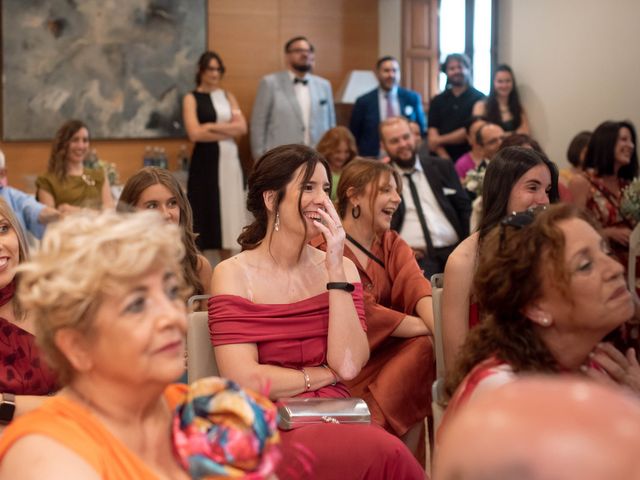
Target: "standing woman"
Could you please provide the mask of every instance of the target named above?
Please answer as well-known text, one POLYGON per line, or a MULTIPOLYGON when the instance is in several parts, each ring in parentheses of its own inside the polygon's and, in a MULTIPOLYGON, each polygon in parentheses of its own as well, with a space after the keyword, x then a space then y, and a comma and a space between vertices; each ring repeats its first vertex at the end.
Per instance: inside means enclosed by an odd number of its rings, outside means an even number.
POLYGON ((84 169, 84 162, 89 152, 89 128, 80 120, 69 120, 59 129, 55 136, 49 160, 47 172, 37 178, 36 183, 37 190, 36 194, 38 201, 52 208, 59 208, 63 213, 78 210, 82 208, 91 208, 95 209, 110 208, 114 206, 109 183, 104 171, 100 169, 84 169))
POLYGON ((141 210, 157 210, 169 224, 179 225, 185 250, 185 255, 182 260, 183 274, 186 282, 194 295, 209 294, 212 270, 208 260, 199 252, 196 246, 196 236, 193 231, 193 218, 190 205, 177 180, 169 171, 155 167, 145 167, 139 171, 128 180, 123 189, 116 209, 121 212, 132 209, 141 210))
POLYGON ((3 260, 3 265, 0 269, 0 360, 0 431, 15 418, 39 406, 45 396, 56 390, 56 378, 47 367, 35 342, 33 318, 16 303, 14 295, 16 288, 16 267, 28 259, 28 245, 20 226, 9 206, 4 200, 0 198, 0 256, 3 260), (11 407, 10 402, 14 403, 15 407, 11 407))
POLYGON ((196 78, 197 89, 183 97, 183 115, 184 123, 189 139, 195 143, 190 166, 187 193, 194 217, 194 231, 198 234, 197 243, 200 250, 223 250, 220 257, 227 258, 230 250, 238 248, 236 240, 246 222, 244 203, 243 174, 234 137, 244 135, 247 131, 246 122, 235 97, 231 93, 220 88, 219 83, 226 71, 220 55, 208 50, 200 56, 196 78))
POLYGON ((620 210, 620 204, 622 191, 638 173, 638 160, 636 146, 636 134, 633 125, 626 121, 619 122, 607 121, 598 126, 593 133, 588 145, 584 163, 585 173, 573 176, 569 185, 575 204, 590 211, 593 217, 598 221, 610 243, 614 254, 623 265, 627 265, 629 238, 635 222, 623 216, 620 210))
POLYGON ((490 122, 501 126, 506 133, 513 133, 530 134, 530 129, 528 119, 520 100, 515 78, 512 70, 508 65, 502 64, 497 67, 492 82, 489 96, 485 99, 477 101, 473 109, 472 115, 477 116, 485 116, 490 122))

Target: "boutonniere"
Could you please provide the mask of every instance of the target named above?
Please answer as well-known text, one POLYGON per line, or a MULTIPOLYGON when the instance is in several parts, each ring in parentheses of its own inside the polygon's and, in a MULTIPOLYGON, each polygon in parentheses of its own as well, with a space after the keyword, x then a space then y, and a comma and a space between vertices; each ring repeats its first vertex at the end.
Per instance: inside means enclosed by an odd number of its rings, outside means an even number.
POLYGON ((410 105, 405 105, 404 110, 404 115, 406 116, 410 116, 413 114, 414 110, 412 106, 410 105))

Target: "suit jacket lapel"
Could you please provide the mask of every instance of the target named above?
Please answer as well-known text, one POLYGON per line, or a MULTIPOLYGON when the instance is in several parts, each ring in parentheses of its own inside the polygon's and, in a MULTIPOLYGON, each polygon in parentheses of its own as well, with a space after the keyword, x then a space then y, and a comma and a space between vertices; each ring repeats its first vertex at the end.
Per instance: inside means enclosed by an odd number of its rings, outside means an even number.
POLYGON ((288 70, 280 73, 279 79, 280 87, 283 91, 293 110, 302 125, 303 121, 302 112, 294 89, 293 82, 290 77, 288 70))
POLYGON ((448 199, 444 193, 441 178, 439 172, 427 161, 420 160, 428 182, 438 202, 447 218, 458 234, 459 232, 458 220, 456 213, 448 199))

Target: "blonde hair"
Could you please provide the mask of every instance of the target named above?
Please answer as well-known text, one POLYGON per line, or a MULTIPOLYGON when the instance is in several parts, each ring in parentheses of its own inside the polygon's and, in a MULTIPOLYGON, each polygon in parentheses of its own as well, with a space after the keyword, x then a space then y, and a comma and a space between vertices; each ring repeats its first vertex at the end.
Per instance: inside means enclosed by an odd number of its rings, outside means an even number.
MULTIPOLYGON (((19 257, 18 262, 19 264, 26 261, 29 257, 29 252, 28 243, 22 227, 10 206, 1 196, 0 198, 0 216, 4 217, 9 223, 16 235, 18 242, 19 257)), ((22 319, 24 316, 24 310, 17 297, 14 297, 13 308, 13 312, 16 319, 22 319)), ((18 281, 18 273, 14 277, 14 281, 18 281)))
POLYGON ((120 214, 112 211, 96 212, 85 211, 68 217, 48 227, 39 250, 32 255, 32 260, 19 266, 20 277, 18 295, 23 306, 34 316, 38 344, 59 376, 60 383, 65 384, 73 377, 73 369, 65 356, 57 347, 54 340, 56 332, 65 328, 74 329, 87 336, 91 335, 96 312, 105 293, 119 293, 126 289, 129 281, 145 274, 156 266, 166 266, 176 274, 186 297, 186 291, 180 263, 185 253, 180 230, 176 225, 168 225, 156 212, 144 212, 120 214))

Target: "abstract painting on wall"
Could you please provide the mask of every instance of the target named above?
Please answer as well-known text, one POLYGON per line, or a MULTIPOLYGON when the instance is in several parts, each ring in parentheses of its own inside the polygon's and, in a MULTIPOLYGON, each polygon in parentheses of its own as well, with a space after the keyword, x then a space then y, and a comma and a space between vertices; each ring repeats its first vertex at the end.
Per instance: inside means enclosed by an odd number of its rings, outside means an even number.
POLYGON ((184 135, 181 116, 181 97, 194 87, 194 75, 198 57, 206 47, 206 0, 4 0, 2 4, 2 132, 4 140, 27 140, 50 139, 62 123, 71 118, 82 119, 90 128, 92 137, 106 139, 173 137, 184 135))

